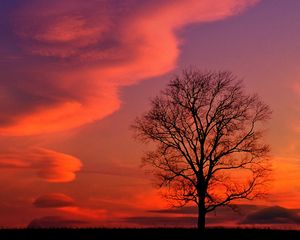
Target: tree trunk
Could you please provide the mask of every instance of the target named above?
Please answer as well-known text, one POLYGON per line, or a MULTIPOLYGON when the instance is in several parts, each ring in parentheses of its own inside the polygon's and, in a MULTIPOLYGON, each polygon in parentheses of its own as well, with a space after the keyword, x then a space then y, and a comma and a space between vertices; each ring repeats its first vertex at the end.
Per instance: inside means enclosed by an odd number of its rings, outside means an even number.
POLYGON ((198 225, 197 225, 199 233, 204 234, 205 232, 205 227, 206 213, 204 203, 203 204, 199 204, 198 209, 198 225))

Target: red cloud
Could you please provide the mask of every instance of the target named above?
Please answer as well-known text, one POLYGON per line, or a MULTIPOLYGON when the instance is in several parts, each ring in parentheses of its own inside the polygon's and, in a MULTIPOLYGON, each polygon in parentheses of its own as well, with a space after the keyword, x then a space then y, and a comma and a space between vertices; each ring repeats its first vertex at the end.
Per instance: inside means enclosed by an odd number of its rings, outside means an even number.
POLYGON ((48 182, 69 182, 74 180, 76 176, 75 173, 81 169, 81 164, 80 160, 72 156, 58 152, 42 148, 30 149, 32 148, 18 151, 13 151, 5 153, 0 153, 0 168, 28 169, 36 170, 38 177, 48 182))
POLYGON ((103 209, 88 208, 76 205, 74 199, 64 194, 60 193, 51 193, 38 197, 33 203, 33 205, 38 208, 54 208, 62 213, 66 214, 69 216, 74 216, 74 217, 86 220, 87 218, 90 222, 90 220, 97 221, 102 220, 100 221, 106 220, 107 216, 107 210, 103 209))
POLYGON ((60 193, 50 193, 52 194, 48 194, 38 197, 33 203, 33 205, 38 208, 57 208, 73 206, 74 204, 74 200, 68 196, 64 194, 60 193))
POLYGON ((23 50, 24 61, 19 61, 14 74, 7 72, 7 84, 3 94, 6 98, 5 105, 0 107, 8 110, 0 119, 0 135, 26 135, 52 132, 74 128, 103 118, 116 111, 121 106, 118 94, 120 87, 133 84, 144 79, 166 73, 175 67, 177 58, 179 54, 179 40, 175 32, 185 24, 198 23, 219 20, 238 13, 257 1, 253 0, 207 0, 203 1, 195 0, 157 1, 122 2, 100 1, 92 0, 88 2, 81 0, 67 1, 55 0, 51 1, 29 0, 26 6, 15 12, 13 23, 18 42, 23 50), (20 78, 25 79, 21 83, 20 78))

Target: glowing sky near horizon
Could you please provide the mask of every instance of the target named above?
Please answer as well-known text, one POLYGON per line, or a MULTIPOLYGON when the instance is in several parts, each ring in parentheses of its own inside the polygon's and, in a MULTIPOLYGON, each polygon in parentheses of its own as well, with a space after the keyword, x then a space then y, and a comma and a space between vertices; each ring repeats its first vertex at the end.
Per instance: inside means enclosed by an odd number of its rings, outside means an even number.
MULTIPOLYGON (((146 110, 150 99, 164 87, 168 80, 185 66, 194 65, 202 69, 229 70, 245 80, 246 91, 257 92, 274 111, 266 140, 272 146, 273 180, 268 199, 251 202, 259 211, 262 206, 282 206, 294 214, 294 209, 299 208, 300 192, 299 174, 300 170, 300 30, 300 2, 295 0, 166 0, 143 1, 135 0, 89 0, 1 0, 0 5, 0 113, 0 227, 26 226, 30 223, 85 226, 145 226, 155 219, 163 225, 163 219, 181 216, 191 216, 184 213, 164 213, 155 211, 169 207, 153 187, 149 178, 139 167, 145 146, 134 141, 129 126, 135 118, 146 110)), ((233 224, 232 219, 221 218, 217 224, 233 224)), ((293 224, 299 224, 296 211, 293 224)))

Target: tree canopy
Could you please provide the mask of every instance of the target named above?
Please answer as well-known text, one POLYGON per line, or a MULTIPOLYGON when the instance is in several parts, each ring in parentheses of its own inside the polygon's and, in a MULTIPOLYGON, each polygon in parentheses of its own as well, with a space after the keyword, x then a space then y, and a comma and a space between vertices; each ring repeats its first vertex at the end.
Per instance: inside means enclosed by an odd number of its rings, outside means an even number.
POLYGON ((174 202, 174 206, 183 206, 191 201, 197 204, 199 211, 198 228, 204 228, 206 213, 214 210, 218 207, 229 204, 234 199, 251 199, 261 196, 265 193, 264 187, 269 170, 268 154, 270 149, 268 145, 264 143, 263 139, 266 123, 270 118, 272 110, 255 94, 251 95, 245 92, 242 81, 238 80, 231 72, 222 71, 218 72, 211 71, 203 72, 193 68, 184 70, 180 75, 173 78, 165 89, 151 101, 150 109, 135 121, 133 127, 137 137, 143 141, 156 143, 156 148, 146 153, 143 159, 144 164, 152 169, 157 178, 157 183, 167 191, 166 197, 174 202))

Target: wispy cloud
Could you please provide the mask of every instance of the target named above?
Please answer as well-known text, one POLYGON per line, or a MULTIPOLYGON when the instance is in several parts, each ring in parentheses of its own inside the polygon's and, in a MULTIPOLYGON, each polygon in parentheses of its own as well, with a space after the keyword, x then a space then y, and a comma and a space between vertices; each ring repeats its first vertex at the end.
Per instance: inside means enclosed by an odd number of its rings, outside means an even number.
MULTIPOLYGON (((133 84, 144 79, 163 74, 175 68, 179 52, 180 40, 175 32, 187 24, 215 21, 237 14, 257 1, 251 0, 198 1, 194 0, 184 1, 179 0, 173 1, 100 1, 93 0, 88 2, 80 0, 68 1, 44 1, 30 0, 27 4, 10 14, 15 36, 11 36, 21 48, 19 53, 24 59, 17 62, 12 69, 3 68, 5 85, 1 94, 5 101, 0 104, 0 108, 5 110, 0 117, 0 135, 25 135, 46 133, 74 128, 103 118, 119 109, 121 103, 118 94, 120 87, 133 84)), ((8 42, 0 43, 4 47, 10 46, 8 42)))

